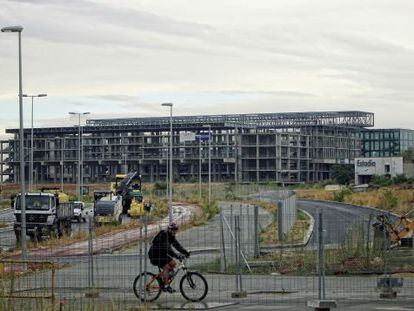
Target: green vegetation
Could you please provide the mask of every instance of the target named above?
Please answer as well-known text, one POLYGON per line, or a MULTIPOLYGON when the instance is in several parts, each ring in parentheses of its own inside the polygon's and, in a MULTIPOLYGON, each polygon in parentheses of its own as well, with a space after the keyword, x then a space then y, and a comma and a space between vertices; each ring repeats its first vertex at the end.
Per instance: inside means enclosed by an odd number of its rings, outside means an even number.
POLYGON ((380 196, 380 201, 379 208, 387 210, 393 210, 398 204, 398 198, 396 195, 394 190, 392 189, 383 189, 380 196))
POLYGON ((341 165, 337 164, 332 166, 331 174, 332 178, 336 181, 337 184, 343 185, 347 185, 352 182, 353 182, 355 174, 354 167, 354 165, 341 165))
POLYGON ((341 190, 337 191, 334 192, 333 196, 333 200, 339 202, 343 202, 345 201, 345 197, 351 195, 352 193, 352 191, 348 188, 342 188, 341 190))
MULTIPOLYGON (((284 241, 286 243, 294 244, 303 242, 303 239, 308 229, 310 224, 310 220, 306 214, 302 211, 298 211, 297 219, 294 225, 285 238, 284 241)), ((278 240, 277 231, 278 230, 277 223, 274 220, 269 226, 262 230, 259 237, 260 239, 260 243, 265 244, 276 244, 281 242, 278 240)))
POLYGON ((9 208, 11 203, 10 199, 6 199, 4 200, 0 200, 0 209, 5 209, 9 208))

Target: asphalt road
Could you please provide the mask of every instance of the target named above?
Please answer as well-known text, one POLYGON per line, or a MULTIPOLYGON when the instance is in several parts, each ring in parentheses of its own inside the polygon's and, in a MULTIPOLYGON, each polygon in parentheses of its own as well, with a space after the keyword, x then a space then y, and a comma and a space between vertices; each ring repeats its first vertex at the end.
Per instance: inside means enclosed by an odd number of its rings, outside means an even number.
MULTIPOLYGON (((309 201, 298 201, 298 208, 305 210, 312 215, 316 222, 314 230, 309 242, 308 246, 316 245, 316 233, 317 227, 318 211, 322 212, 322 218, 324 237, 324 244, 328 246, 336 246, 342 243, 347 239, 355 236, 362 237, 366 240, 369 232, 371 242, 372 240, 372 224, 376 222, 376 217, 384 212, 364 207, 355 206, 333 202, 309 201)), ((389 217, 395 219, 394 215, 389 217)))

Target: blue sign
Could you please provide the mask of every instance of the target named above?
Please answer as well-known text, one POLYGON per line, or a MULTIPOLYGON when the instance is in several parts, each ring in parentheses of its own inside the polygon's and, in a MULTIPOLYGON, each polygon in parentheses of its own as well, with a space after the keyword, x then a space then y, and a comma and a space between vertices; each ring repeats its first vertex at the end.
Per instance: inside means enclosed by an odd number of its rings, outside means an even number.
POLYGON ((196 140, 200 141, 204 142, 202 141, 206 141, 210 140, 211 136, 211 133, 208 133, 204 134, 196 134, 196 140))

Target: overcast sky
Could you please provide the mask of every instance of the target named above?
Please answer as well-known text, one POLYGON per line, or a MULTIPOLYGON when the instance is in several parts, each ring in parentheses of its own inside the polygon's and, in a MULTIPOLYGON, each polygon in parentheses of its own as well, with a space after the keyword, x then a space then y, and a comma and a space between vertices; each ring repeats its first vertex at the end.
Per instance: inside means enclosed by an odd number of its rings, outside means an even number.
MULTIPOLYGON (((170 113, 160 103, 174 102, 174 115, 340 110, 363 110, 375 113, 376 127, 396 127, 413 128, 414 104, 414 1, 308 0, 142 0, 129 1, 43 0, 12 1, 0 0, 0 26, 23 25, 23 90, 28 94, 47 93, 48 97, 35 100, 35 126, 66 125, 74 124, 66 114, 70 111, 90 111, 93 118, 118 117, 164 116, 170 113)), ((0 32, 0 136, 4 135, 4 127, 18 127, 18 65, 17 34, 0 32)), ((25 98, 25 118, 29 121, 30 101, 25 98)))

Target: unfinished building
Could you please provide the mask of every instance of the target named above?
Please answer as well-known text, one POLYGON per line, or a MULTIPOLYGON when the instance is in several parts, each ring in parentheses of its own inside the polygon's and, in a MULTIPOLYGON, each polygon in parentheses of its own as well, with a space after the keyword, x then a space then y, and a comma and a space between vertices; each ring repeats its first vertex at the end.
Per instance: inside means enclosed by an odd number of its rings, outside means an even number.
MULTIPOLYGON (((172 118, 173 134, 173 180, 189 182, 198 180, 200 174, 205 181, 208 176, 208 153, 210 147, 212 181, 261 182, 274 182, 282 184, 291 184, 305 182, 315 182, 329 178, 331 164, 353 164, 354 158, 361 156, 361 144, 360 133, 363 129, 374 125, 374 113, 358 111, 340 111, 336 112, 272 113, 190 116, 177 116, 172 118), (189 134, 190 139, 183 140, 183 133, 189 134)), ((97 119, 87 120, 85 125, 81 127, 81 141, 78 135, 79 127, 55 127, 35 128, 33 138, 33 167, 35 183, 75 183, 77 179, 78 160, 81 164, 81 176, 85 183, 105 181, 116 173, 133 170, 138 170, 145 181, 165 180, 167 176, 167 166, 169 154, 170 117, 149 117, 147 118, 97 119)), ((0 141, 0 176, 11 182, 19 182, 19 139, 18 129, 7 129, 6 132, 13 135, 12 139, 0 141)), ((24 139, 26 176, 28 176, 30 164, 31 130, 25 129, 24 139)))

